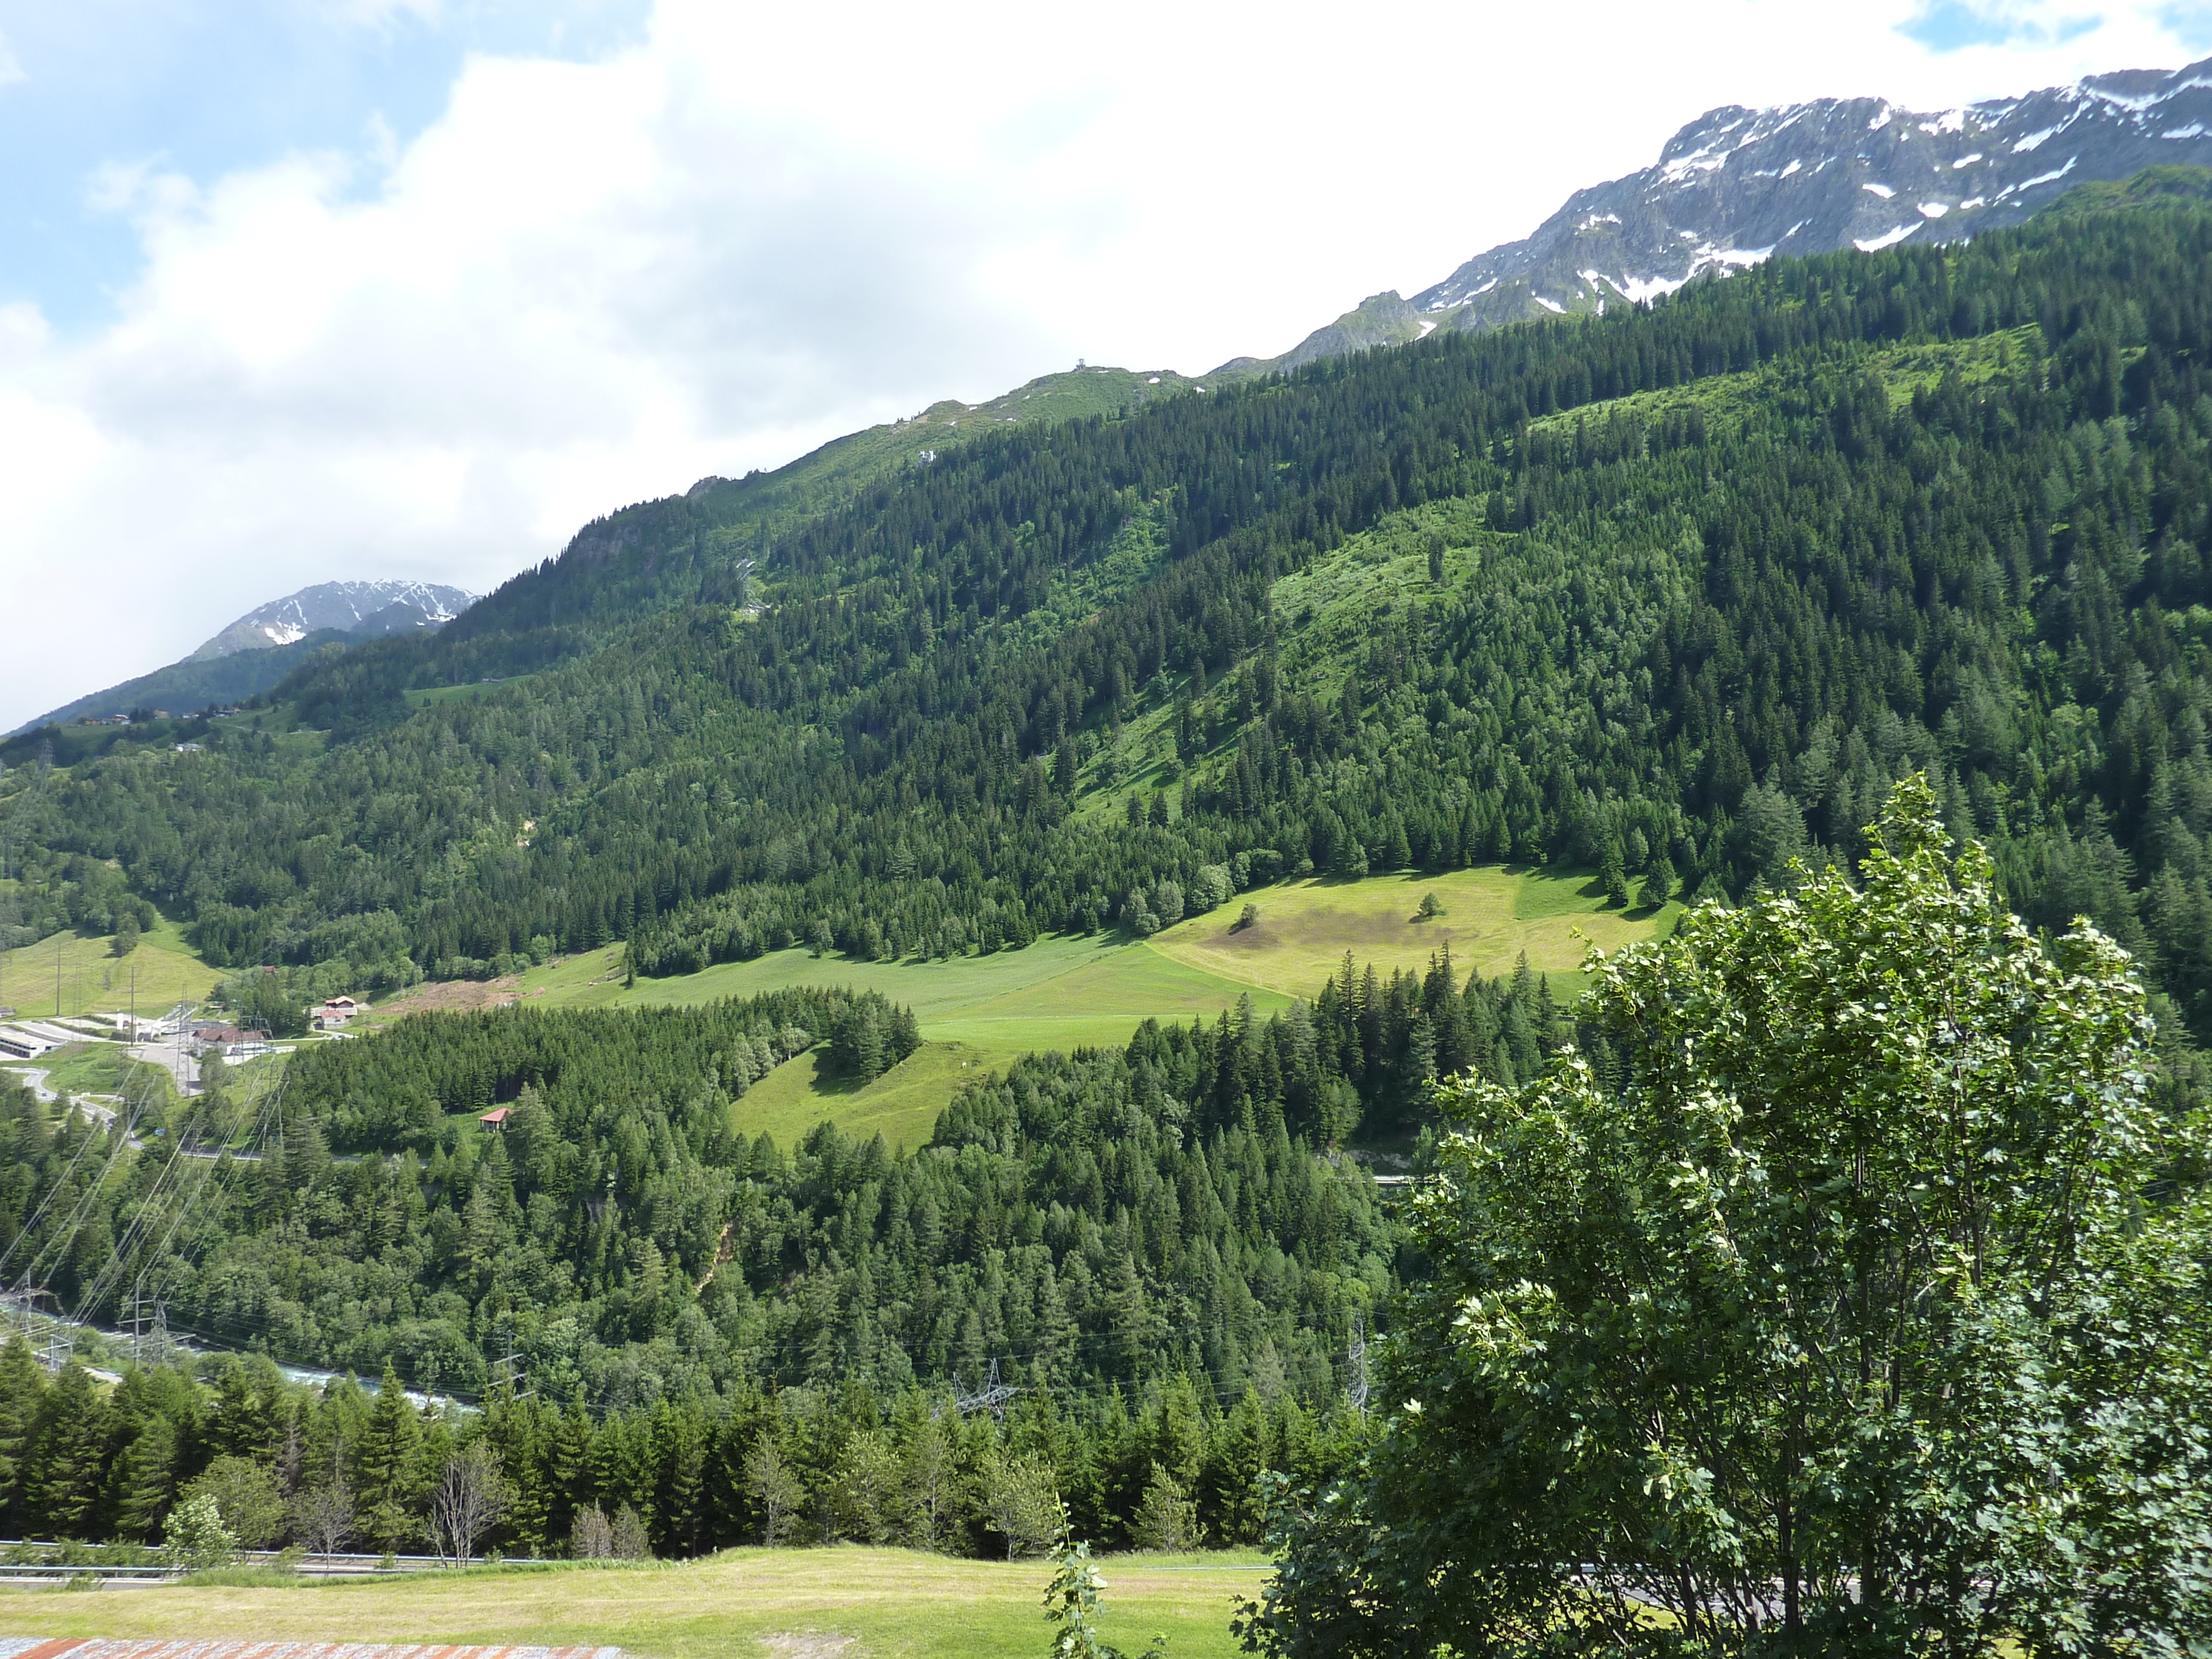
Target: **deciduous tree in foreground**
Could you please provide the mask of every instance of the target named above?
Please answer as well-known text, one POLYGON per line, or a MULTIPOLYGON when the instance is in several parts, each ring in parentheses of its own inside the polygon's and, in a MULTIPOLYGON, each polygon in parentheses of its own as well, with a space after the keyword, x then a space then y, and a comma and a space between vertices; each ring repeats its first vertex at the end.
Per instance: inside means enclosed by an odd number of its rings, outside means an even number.
POLYGON ((2150 1101, 2151 1027, 2126 955, 2086 925, 2046 944, 2003 909, 1979 848, 1949 855, 1929 791, 1913 779, 1895 792, 1857 885, 1832 874, 1738 910, 1697 909, 1673 937, 1596 962, 1583 1016, 1607 1038, 1606 1073, 1574 1054, 1517 1091, 1469 1082, 1446 1089, 1452 1128, 1417 1224, 1437 1273, 1407 1301, 1384 1361, 1386 1418, 1360 1477, 1283 1510, 1284 1570, 1243 1625, 1249 1645, 1276 1655, 1552 1654, 1919 1653, 2176 1653, 2212 1637, 2212 1373, 2207 1359, 2207 1206, 2185 1172, 2202 1167, 2204 1125, 2165 1119, 2150 1101))

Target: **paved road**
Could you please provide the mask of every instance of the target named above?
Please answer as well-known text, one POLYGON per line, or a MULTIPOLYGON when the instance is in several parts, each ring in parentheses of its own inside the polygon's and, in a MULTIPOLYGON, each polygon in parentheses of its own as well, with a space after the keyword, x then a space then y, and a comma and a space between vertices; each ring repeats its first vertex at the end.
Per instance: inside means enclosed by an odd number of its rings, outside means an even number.
POLYGON ((169 1070, 181 1097, 197 1093, 200 1082, 198 1060, 190 1053, 190 1045, 173 1038, 131 1045, 127 1051, 131 1059, 169 1070))
POLYGON ((32 1089, 34 1097, 42 1103, 51 1103, 56 1097, 55 1091, 45 1086, 51 1073, 48 1069, 25 1066, 10 1066, 3 1068, 9 1074, 21 1079, 32 1089))

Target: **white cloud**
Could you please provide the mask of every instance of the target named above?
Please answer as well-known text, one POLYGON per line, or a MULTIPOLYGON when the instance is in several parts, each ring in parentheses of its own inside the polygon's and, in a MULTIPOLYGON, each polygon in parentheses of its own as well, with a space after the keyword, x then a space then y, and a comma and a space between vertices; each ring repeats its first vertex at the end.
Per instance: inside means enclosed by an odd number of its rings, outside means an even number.
MULTIPOLYGON (((1111 13, 1010 4, 805 8, 664 0, 642 42, 595 63, 472 58, 439 120, 404 146, 372 130, 362 155, 306 155, 202 182, 124 156, 88 186, 143 240, 144 271, 97 335, 58 341, 22 307, 0 316, 0 589, 9 595, 0 664, 0 726, 179 655, 244 609, 306 583, 347 574, 415 574, 488 588, 602 511, 720 472, 777 464, 817 441, 951 394, 975 398, 1075 359, 1200 370, 1237 352, 1277 352, 1370 291, 1423 287, 1483 246, 1524 233, 1576 186, 1646 164, 1673 129, 1711 105, 1869 92, 1925 108, 2069 79, 2087 70, 2181 61, 2150 13, 2115 12, 2098 31, 2056 46, 1931 53, 1895 35, 1913 0, 1881 0, 1851 17, 1777 0, 1685 0, 1664 32, 1641 6, 1589 7, 1565 56, 1555 18, 1515 6, 1428 15, 1417 34, 1345 9, 1139 3, 1111 13)), ((348 14, 375 20, 402 9, 365 0, 348 14)))
POLYGON ((20 82, 27 77, 4 33, 0 33, 0 87, 20 82))

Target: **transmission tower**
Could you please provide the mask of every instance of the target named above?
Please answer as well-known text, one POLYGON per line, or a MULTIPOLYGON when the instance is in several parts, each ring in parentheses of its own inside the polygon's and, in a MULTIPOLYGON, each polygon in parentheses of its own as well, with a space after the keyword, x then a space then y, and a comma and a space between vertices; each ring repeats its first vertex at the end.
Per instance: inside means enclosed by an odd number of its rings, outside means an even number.
POLYGON ((152 1299, 150 1318, 146 1334, 147 1358, 141 1363, 147 1367, 157 1367, 168 1363, 170 1341, 166 1322, 166 1304, 164 1300, 157 1297, 152 1299))
POLYGON ((40 1352, 41 1363, 48 1371, 58 1375, 69 1363, 74 1350, 74 1328, 68 1321, 57 1315, 49 1321, 40 1352))
POLYGON ((1000 1360, 994 1357, 990 1360, 985 1385, 979 1392, 955 1395, 954 1407, 963 1417, 977 1411, 990 1411, 996 1419, 1003 1420, 1006 1406, 1024 1389, 1018 1386, 1004 1383, 1000 1381, 1000 1360))

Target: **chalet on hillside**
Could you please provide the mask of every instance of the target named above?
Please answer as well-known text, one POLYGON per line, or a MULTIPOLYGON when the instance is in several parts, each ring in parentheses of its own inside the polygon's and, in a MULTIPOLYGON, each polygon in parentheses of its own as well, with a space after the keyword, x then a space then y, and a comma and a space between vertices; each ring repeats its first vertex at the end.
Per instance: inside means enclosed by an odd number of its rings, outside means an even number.
POLYGON ((330 999, 313 1012, 312 1023, 315 1030, 327 1031, 343 1030, 350 1019, 360 1012, 359 1005, 350 997, 341 996, 330 999))

